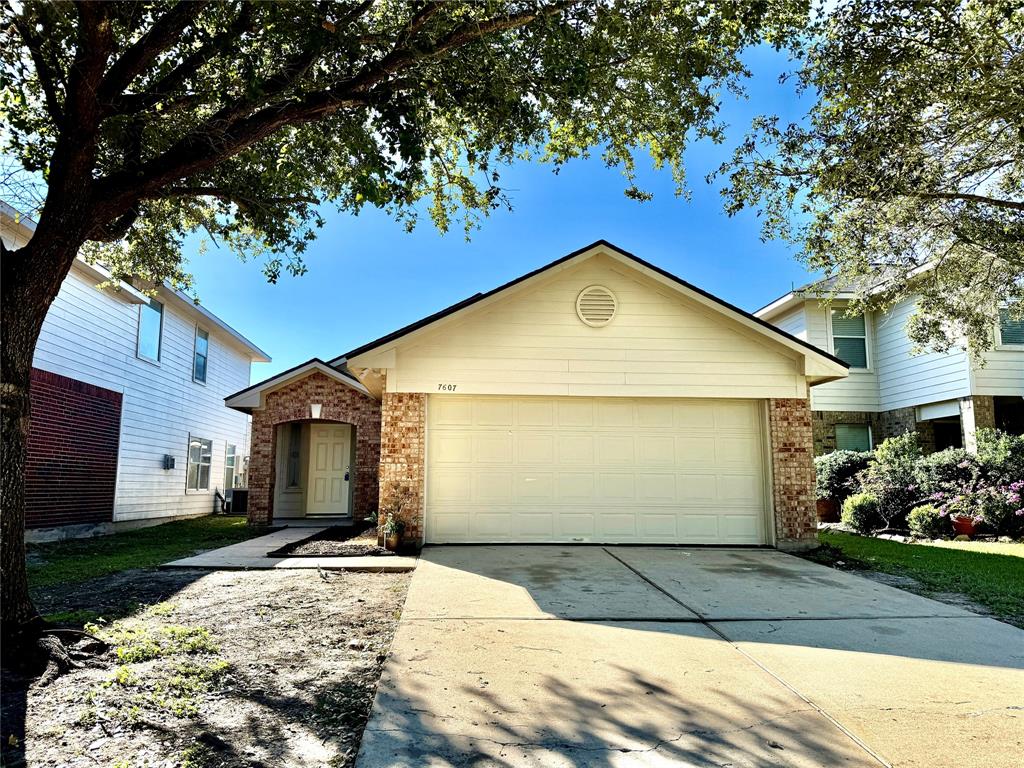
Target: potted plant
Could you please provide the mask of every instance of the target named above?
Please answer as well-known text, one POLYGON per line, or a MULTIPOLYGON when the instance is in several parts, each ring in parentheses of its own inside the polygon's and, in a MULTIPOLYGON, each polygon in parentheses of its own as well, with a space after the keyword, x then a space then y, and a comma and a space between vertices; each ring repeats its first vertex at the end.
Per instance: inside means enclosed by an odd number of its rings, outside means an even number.
POLYGON ((398 518, 396 514, 389 512, 382 527, 386 549, 397 552, 401 545, 406 525, 404 521, 398 518))
POLYGON ((953 514, 951 517, 953 527, 956 534, 971 537, 975 535, 977 524, 976 518, 970 515, 962 514, 953 514))

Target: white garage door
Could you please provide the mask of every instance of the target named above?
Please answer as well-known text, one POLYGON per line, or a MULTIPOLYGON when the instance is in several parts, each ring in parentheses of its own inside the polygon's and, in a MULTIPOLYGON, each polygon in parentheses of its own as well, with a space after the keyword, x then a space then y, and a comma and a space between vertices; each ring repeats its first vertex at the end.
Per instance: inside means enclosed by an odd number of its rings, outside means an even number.
POLYGON ((432 395, 428 403, 426 540, 431 543, 483 542, 565 542, 747 544, 765 544, 765 494, 762 409, 758 400, 692 400, 566 397, 471 397, 432 395))

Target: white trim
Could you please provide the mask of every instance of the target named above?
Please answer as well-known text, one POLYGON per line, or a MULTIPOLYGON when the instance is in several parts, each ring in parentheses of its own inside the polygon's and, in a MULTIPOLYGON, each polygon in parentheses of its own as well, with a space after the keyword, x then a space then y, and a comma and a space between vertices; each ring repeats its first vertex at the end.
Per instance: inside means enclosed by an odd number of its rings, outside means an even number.
POLYGON ((766 526, 764 540, 766 545, 773 548, 777 548, 776 512, 774 498, 774 480, 775 472, 772 445, 770 406, 769 400, 763 400, 761 410, 762 430, 762 463, 764 478, 765 506, 764 525, 766 526))

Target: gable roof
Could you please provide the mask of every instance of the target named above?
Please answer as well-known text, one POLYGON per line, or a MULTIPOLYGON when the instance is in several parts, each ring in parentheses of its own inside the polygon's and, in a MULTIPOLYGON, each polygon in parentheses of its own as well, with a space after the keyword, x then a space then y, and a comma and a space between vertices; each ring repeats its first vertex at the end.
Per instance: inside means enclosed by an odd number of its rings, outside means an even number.
POLYGON ((260 406, 263 395, 314 372, 319 372, 363 394, 370 395, 366 387, 345 370, 341 366, 331 365, 319 358, 313 358, 289 369, 225 397, 225 406, 247 413, 260 406))
POLYGON ((575 259, 590 255, 601 249, 641 269, 651 271, 678 289, 697 298, 770 338, 804 354, 847 370, 849 365, 827 352, 780 329, 764 320, 729 303, 605 240, 600 239, 526 274, 484 293, 478 293, 424 318, 350 351, 330 361, 332 365, 340 361, 346 361, 391 343, 444 319, 463 311, 481 302, 575 259))

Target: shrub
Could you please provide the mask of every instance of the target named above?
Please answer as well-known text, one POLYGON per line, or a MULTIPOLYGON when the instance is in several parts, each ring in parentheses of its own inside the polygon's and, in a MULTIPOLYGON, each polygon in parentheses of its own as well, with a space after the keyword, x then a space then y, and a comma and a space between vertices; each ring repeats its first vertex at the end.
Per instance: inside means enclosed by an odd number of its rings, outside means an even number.
POLYGON ((912 509, 907 518, 909 530, 915 535, 924 538, 939 538, 949 533, 950 523, 947 515, 931 504, 923 504, 912 509))
POLYGON ((914 469, 921 456, 916 433, 909 432, 886 440, 878 446, 868 467, 859 477, 862 491, 869 493, 876 499, 879 519, 885 527, 901 526, 909 509, 922 497, 916 483, 914 469))
POLYGON ((872 453, 843 450, 837 450, 831 453, 816 457, 814 461, 816 476, 816 494, 818 499, 828 499, 841 503, 856 490, 855 483, 855 476, 867 467, 872 453))
POLYGON ((917 459, 914 468, 914 479, 922 498, 941 492, 971 481, 980 473, 980 464, 976 457, 961 448, 951 448, 917 459))
POLYGON ((883 521, 880 512, 878 499, 874 494, 862 492, 849 496, 843 504, 841 517, 841 521, 860 533, 869 533, 879 527, 883 521))
POLYGON ((1016 436, 994 429, 986 428, 978 431, 977 439, 978 443, 977 457, 985 476, 994 482, 1008 484, 1024 480, 1024 436, 1016 436))

